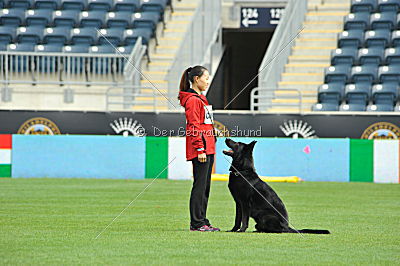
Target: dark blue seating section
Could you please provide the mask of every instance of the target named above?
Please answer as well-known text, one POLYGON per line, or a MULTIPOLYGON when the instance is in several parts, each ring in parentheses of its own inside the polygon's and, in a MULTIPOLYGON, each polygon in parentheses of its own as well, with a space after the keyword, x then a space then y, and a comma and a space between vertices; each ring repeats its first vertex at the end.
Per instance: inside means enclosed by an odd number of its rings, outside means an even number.
POLYGON ((344 18, 344 31, 338 34, 338 48, 331 52, 331 66, 325 69, 325 83, 318 88, 318 104, 313 106, 313 110, 318 111, 400 111, 400 4, 400 0, 352 0, 351 13, 344 18))
POLYGON ((20 51, 31 50, 49 52, 63 51, 67 53, 76 52, 105 53, 116 53, 116 49, 112 49, 108 46, 122 47, 117 52, 129 53, 138 39, 141 35, 143 44, 148 44, 149 40, 155 36, 156 27, 159 22, 163 21, 164 11, 170 1, 166 0, 37 0, 3 0, 0 12, 0 50, 20 51), (27 48, 27 44, 31 45, 33 49, 27 48))

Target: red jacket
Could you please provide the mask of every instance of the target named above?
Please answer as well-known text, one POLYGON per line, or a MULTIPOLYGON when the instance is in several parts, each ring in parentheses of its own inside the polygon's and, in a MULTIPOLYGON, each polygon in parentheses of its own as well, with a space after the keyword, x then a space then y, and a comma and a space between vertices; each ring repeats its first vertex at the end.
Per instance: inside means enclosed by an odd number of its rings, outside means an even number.
POLYGON ((194 159, 201 153, 205 153, 208 155, 215 154, 215 141, 214 130, 212 122, 212 119, 209 119, 209 113, 213 111, 210 108, 206 109, 209 104, 205 96, 190 92, 181 92, 179 94, 180 103, 185 108, 186 118, 186 157, 188 161, 194 159))

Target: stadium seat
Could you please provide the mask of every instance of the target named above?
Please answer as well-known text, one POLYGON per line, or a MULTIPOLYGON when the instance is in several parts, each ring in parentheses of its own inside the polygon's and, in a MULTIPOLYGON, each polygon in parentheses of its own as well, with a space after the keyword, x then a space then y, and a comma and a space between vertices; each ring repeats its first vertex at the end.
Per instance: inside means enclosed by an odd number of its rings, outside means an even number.
POLYGON ((367 47, 377 47, 383 49, 389 46, 391 33, 390 30, 386 29, 380 29, 378 30, 373 30, 365 32, 365 43, 367 47))
POLYGON ((101 29, 98 33, 97 38, 98 36, 98 43, 101 44, 109 44, 109 42, 113 44, 115 46, 122 44, 124 29, 118 28, 112 28, 108 29, 101 29))
POLYGON ((44 26, 42 27, 49 25, 52 19, 52 10, 46 9, 39 9, 35 10, 31 9, 25 12, 25 20, 27 25, 35 25, 44 26))
POLYGON ((345 90, 345 98, 347 103, 352 104, 361 104, 365 106, 368 102, 370 98, 371 92, 371 84, 369 83, 357 83, 353 84, 350 84, 346 85, 345 90))
POLYGON ((115 52, 115 48, 113 46, 105 44, 101 45, 92 46, 90 47, 89 52, 93 54, 114 54, 115 52))
POLYGON ((117 11, 124 11, 135 12, 139 10, 140 8, 140 0, 116 0, 114 5, 114 9, 117 11))
POLYGON ((56 27, 52 28, 48 28, 44 29, 43 40, 44 43, 60 44, 65 45, 63 44, 68 44, 70 41, 70 37, 71 27, 56 27))
POLYGON ((312 106, 312 111, 337 111, 339 110, 339 106, 338 104, 326 103, 317 103, 312 106))
POLYGON ((362 66, 356 66, 352 67, 351 72, 351 80, 355 83, 363 82, 364 83, 372 83, 376 81, 377 79, 377 70, 378 70, 377 66, 373 65, 364 65, 362 66))
POLYGON ((387 64, 392 65, 397 64, 395 65, 400 65, 400 47, 396 47, 398 48, 389 48, 385 50, 385 60, 387 64))
POLYGON ((397 12, 400 8, 400 2, 397 0, 378 0, 378 8, 381 12, 390 11, 397 12))
POLYGON ((134 45, 129 45, 125 46, 119 46, 115 52, 117 54, 121 53, 124 54, 130 54, 132 51, 134 47, 134 45))
POLYGON ((375 104, 379 105, 384 104, 393 106, 398 98, 399 94, 398 89, 399 91, 399 87, 397 83, 385 83, 381 84, 377 84, 372 87, 372 99, 375 104))
POLYGON ((106 11, 100 10, 92 10, 88 11, 82 11, 79 16, 80 22, 80 27, 90 27, 99 28, 103 27, 105 19, 106 13, 106 11))
POLYGON ((5 4, 8 8, 12 8, 25 9, 32 8, 33 6, 33 0, 4 0, 5 4))
POLYGON ((394 107, 393 105, 383 104, 372 104, 367 106, 367 111, 370 112, 390 112, 394 111, 394 107))
POLYGON ((357 29, 355 30, 350 30, 344 31, 338 34, 338 47, 342 48, 349 47, 360 47, 363 45, 364 41, 364 31, 362 30, 357 29))
POLYGON ((346 83, 346 82, 349 78, 350 67, 346 65, 339 65, 335 66, 331 66, 325 69, 325 83, 337 82, 346 83))
POLYGON ((342 104, 339 109, 341 111, 349 111, 353 112, 360 111, 365 111, 366 109, 366 105, 362 104, 342 104))
POLYGON ((340 83, 331 83, 327 84, 324 84, 318 87, 318 102, 321 103, 332 103, 337 105, 342 101, 344 93, 344 84, 340 83))
POLYGON ((25 22, 24 20, 25 14, 24 15, 25 10, 21 9, 4 9, 0 10, 0 24, 4 26, 12 26, 17 27, 25 22))
POLYGON ((140 13, 134 13, 132 17, 132 23, 133 27, 138 28, 148 28, 152 30, 153 33, 155 30, 160 17, 159 16, 157 13, 151 12, 142 12, 140 13))
POLYGON ((12 43, 7 46, 7 50, 9 51, 18 52, 33 52, 34 50, 35 45, 32 43, 12 43))
POLYGON ((351 11, 352 13, 361 12, 367 12, 371 13, 373 11, 377 10, 377 1, 375 0, 352 0, 351 3, 351 11))
POLYGON ((395 30, 397 31, 393 31, 391 35, 391 45, 394 47, 400 47, 400 30, 395 30))
POLYGON ((141 10, 144 12, 154 12, 159 14, 160 15, 160 19, 163 20, 164 16, 164 11, 166 7, 167 3, 166 0, 143 0, 141 7, 141 10))
POLYGON ((16 34, 16 28, 11 26, 0 26, 0 45, 1 43, 3 48, 4 48, 4 44, 8 44, 12 42, 15 38, 16 34))
POLYGON ((71 43, 74 44, 83 44, 92 45, 97 43, 97 31, 96 29, 91 27, 86 27, 88 28, 73 28, 71 31, 71 43))
POLYGON ((123 34, 124 44, 130 46, 135 44, 139 36, 143 37, 142 38, 142 42, 144 45, 148 45, 148 43, 151 37, 152 32, 148 29, 132 29, 134 30, 129 29, 127 30, 125 30, 123 34))
POLYGON ((91 10, 95 10, 110 11, 113 7, 113 0, 88 0, 88 9, 91 10))
POLYGON ((53 43, 51 44, 40 44, 35 46, 35 52, 49 52, 51 53, 56 52, 54 53, 62 52, 62 50, 63 46, 61 44, 53 43))
POLYGON ((87 6, 87 0, 61 0, 61 9, 66 10, 77 10, 82 11, 80 10, 85 10, 87 6))
POLYGON ((400 66, 396 65, 386 65, 388 66, 383 66, 379 67, 378 72, 378 76, 379 80, 381 83, 394 82, 400 82, 400 66))
POLYGON ((386 29, 391 30, 395 28, 396 24, 397 16, 395 12, 384 12, 380 13, 377 13, 371 14, 370 19, 370 23, 371 27, 373 30, 382 29, 386 29))
POLYGON ((43 37, 43 33, 44 27, 42 26, 30 26, 28 27, 21 27, 17 28, 16 34, 16 38, 19 43, 31 43, 35 44, 40 43, 43 37))
POLYGON ((358 60, 359 64, 364 65, 373 65, 377 66, 383 63, 384 59, 384 50, 377 48, 363 48, 358 50, 358 60))
POLYGON ((53 22, 55 26, 65 26, 74 27, 78 25, 80 11, 76 10, 57 10, 53 12, 53 22))
POLYGON ((45 9, 56 10, 60 8, 61 8, 61 0, 34 0, 34 8, 37 9, 45 9))
POLYGON ((81 44, 73 45, 68 45, 63 47, 62 50, 65 53, 88 53, 89 51, 90 46, 89 45, 84 43, 79 43, 81 44))
POLYGON ((370 22, 370 13, 368 12, 359 12, 355 13, 351 13, 347 15, 344 19, 344 29, 346 30, 355 29, 359 29, 364 30, 368 28, 369 28, 370 22))
POLYGON ((357 52, 358 52, 357 48, 349 47, 345 47, 347 48, 339 48, 331 51, 331 64, 333 65, 346 64, 350 66, 355 63, 357 56, 357 52))
POLYGON ((121 28, 127 28, 129 27, 131 22, 132 14, 130 11, 118 11, 114 12, 109 12, 106 14, 105 23, 108 28, 116 27, 121 28))

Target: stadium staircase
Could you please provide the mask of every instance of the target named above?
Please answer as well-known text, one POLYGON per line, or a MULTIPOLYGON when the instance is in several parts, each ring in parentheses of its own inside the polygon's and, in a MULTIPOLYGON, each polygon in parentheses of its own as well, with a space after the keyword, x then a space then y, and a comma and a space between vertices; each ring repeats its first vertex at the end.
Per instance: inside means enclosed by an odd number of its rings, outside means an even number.
POLYGON ((284 71, 278 84, 278 88, 275 92, 275 96, 272 102, 272 107, 267 111, 276 112, 298 112, 299 99, 294 99, 289 97, 295 92, 291 91, 280 90, 278 89, 293 88, 298 89, 302 95, 302 111, 310 111, 313 104, 317 102, 318 87, 324 83, 324 69, 330 66, 330 52, 337 47, 337 34, 343 30, 343 17, 349 13, 350 9, 350 0, 308 0, 308 11, 303 25, 304 29, 296 39, 284 71))
POLYGON ((142 63, 143 75, 141 78, 141 84, 143 88, 140 89, 139 94, 134 101, 133 110, 164 110, 168 109, 168 101, 161 93, 166 96, 168 92, 168 83, 167 79, 168 71, 177 53, 183 38, 183 36, 187 30, 193 15, 199 3, 199 0, 183 0, 179 1, 175 0, 171 3, 173 4, 174 12, 166 11, 165 18, 166 25, 164 30, 160 29, 158 45, 154 41, 150 41, 149 48, 150 63, 145 58, 142 63))

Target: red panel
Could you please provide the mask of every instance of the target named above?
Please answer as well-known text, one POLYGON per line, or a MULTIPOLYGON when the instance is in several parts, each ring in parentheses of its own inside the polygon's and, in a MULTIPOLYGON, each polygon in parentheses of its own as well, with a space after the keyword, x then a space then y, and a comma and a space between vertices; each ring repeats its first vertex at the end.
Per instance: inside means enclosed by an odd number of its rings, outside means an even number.
POLYGON ((11 149, 12 147, 12 135, 10 134, 0 134, 0 149, 11 149))

